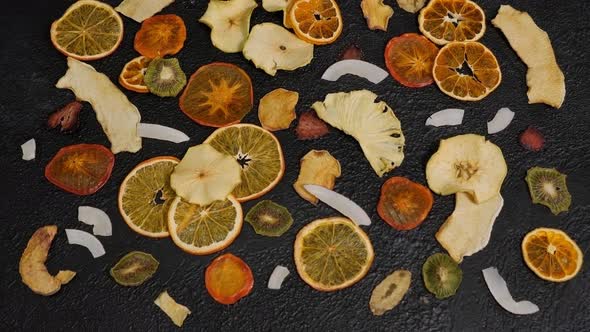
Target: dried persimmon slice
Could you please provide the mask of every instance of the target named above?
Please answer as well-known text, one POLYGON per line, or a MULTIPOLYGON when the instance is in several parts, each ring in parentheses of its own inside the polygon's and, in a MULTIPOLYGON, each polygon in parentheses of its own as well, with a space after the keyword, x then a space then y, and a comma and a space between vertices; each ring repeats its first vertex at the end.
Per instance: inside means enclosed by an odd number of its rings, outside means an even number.
POLYGON ((206 289, 213 299, 222 304, 233 304, 250 293, 253 287, 254 279, 251 269, 242 259, 230 253, 226 253, 213 260, 207 268, 205 274, 205 281, 206 289))
POLYGON ((407 33, 400 36, 392 38, 388 43, 385 50, 385 63, 391 75, 400 83, 405 86, 415 88, 427 86, 433 83, 432 71, 434 60, 438 52, 438 48, 431 42, 423 36, 413 33, 407 33))
POLYGON ((420 225, 427 217, 433 205, 433 196, 430 190, 422 185, 403 177, 392 177, 383 184, 380 197, 377 208, 378 213, 382 219, 392 227, 398 230, 410 230, 420 225))
POLYGON ((173 14, 157 15, 147 19, 142 24, 140 30, 136 33, 134 41, 134 47, 136 51, 142 55, 151 59, 158 57, 162 57, 166 55, 173 55, 177 53, 183 48, 186 37, 186 28, 184 22, 181 17, 173 14))

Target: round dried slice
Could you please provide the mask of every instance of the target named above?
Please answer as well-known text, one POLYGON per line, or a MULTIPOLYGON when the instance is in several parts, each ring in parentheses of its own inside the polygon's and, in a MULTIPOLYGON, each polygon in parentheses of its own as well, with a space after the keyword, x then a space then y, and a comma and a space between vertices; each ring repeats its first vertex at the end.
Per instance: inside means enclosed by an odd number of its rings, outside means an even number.
POLYGON ((250 78, 244 70, 232 64, 217 62, 200 67, 191 77, 179 101, 180 108, 192 120, 204 126, 221 127, 240 122, 243 117, 250 111, 253 105, 253 88, 250 78))
POLYGON ((499 64, 493 53, 485 46, 478 42, 452 42, 443 47, 436 56, 433 68, 433 77, 440 90, 444 93, 456 99, 464 101, 477 101, 483 99, 498 87, 502 79, 502 76, 499 64))
POLYGON ((204 206, 189 203, 177 196, 172 202, 168 214, 168 228, 172 239, 177 246, 186 252, 195 255, 207 255, 221 250, 229 246, 241 232, 243 221, 243 215, 240 203, 231 195, 224 200, 218 200, 208 205, 204 206))
POLYGON ((158 57, 163 57, 166 55, 173 55, 177 53, 183 48, 186 37, 186 28, 184 22, 181 17, 173 14, 168 14, 164 15, 156 15, 144 20, 139 31, 135 34, 134 45, 135 50, 142 55, 152 59, 158 57))
POLYGON ((205 274, 205 283, 207 291, 213 299, 222 304, 233 304, 250 293, 254 284, 254 278, 250 267, 240 258, 230 253, 228 253, 215 258, 207 268, 205 274))
POLYGON ((53 22, 50 32, 51 40, 55 48, 65 55, 80 60, 85 61, 94 60, 106 57, 115 51, 121 42, 123 37, 123 21, 117 12, 109 5, 100 1, 88 0, 81 0, 73 3, 59 19, 53 22))
POLYGON ((96 144, 79 144, 62 148, 58 152, 48 164, 45 169, 45 177, 53 184, 66 191, 79 195, 89 195, 94 193, 101 189, 111 176, 115 158, 112 152, 104 146, 96 144))
POLYGON ((420 225, 427 217, 433 205, 433 196, 430 190, 423 185, 413 182, 406 178, 402 177, 392 177, 384 183, 381 189, 381 195, 378 203, 377 210, 380 217, 392 227, 398 230, 408 230, 413 229, 420 225))
POLYGON ((140 56, 133 59, 126 63, 121 72, 119 76, 119 83, 125 88, 129 90, 141 93, 148 93, 149 91, 148 87, 144 84, 144 76, 148 66, 149 66, 151 59, 143 56, 140 56))
POLYGON ((432 41, 439 45, 443 45, 453 41, 476 41, 482 37, 486 29, 484 12, 475 2, 468 0, 432 0, 421 10, 418 18, 420 31, 432 41))
POLYGON ((287 7, 289 17, 288 23, 293 29, 296 35, 301 39, 307 42, 318 45, 323 45, 333 43, 341 35, 343 26, 342 16, 338 5, 335 0, 292 0, 293 4, 287 7))
POLYGON ((398 82, 405 86, 415 88, 423 87, 433 83, 432 70, 435 59, 439 49, 431 42, 423 36, 413 33, 407 33, 400 36, 392 38, 388 43, 385 50, 385 62, 389 72, 398 82))
POLYGON ((162 157, 156 157, 145 161, 136 166, 126 177, 120 187, 118 197, 118 202, 119 210, 123 218, 130 228, 141 235, 157 238, 167 237, 169 235, 167 227, 167 213, 170 207, 171 201, 177 196, 170 185, 170 176, 179 161, 176 157, 168 156, 162 157))
POLYGON ((461 269, 458 265, 448 254, 437 253, 430 256, 423 265, 422 270, 422 274, 425 285, 429 292, 435 295, 437 299, 442 299, 450 297, 454 295, 458 289, 462 281, 463 274, 461 269))
POLYGON ((232 193, 238 201, 243 202, 260 197, 274 188, 284 175, 285 163, 281 146, 277 138, 267 130, 252 124, 238 124, 220 128, 211 134, 205 141, 219 151, 234 157, 241 166, 241 183, 234 188, 232 193))
POLYGON ((275 237, 281 236, 283 234, 292 226, 293 222, 292 216, 286 208, 269 200, 263 200, 258 203, 252 208, 248 212, 245 219, 254 229, 257 234, 266 236, 275 237))
POLYGON ((151 278, 158 268, 159 262, 150 254, 139 251, 132 251, 123 257, 110 269, 110 273, 117 283, 124 286, 138 286, 151 278))

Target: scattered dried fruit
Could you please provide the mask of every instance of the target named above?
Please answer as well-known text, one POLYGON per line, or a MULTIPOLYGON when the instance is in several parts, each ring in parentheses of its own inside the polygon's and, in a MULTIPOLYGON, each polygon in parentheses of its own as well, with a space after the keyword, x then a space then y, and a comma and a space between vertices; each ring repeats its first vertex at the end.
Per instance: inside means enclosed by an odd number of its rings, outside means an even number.
POLYGON ((341 169, 339 161, 332 156, 327 150, 311 150, 300 160, 300 171, 297 179, 293 186, 296 192, 303 198, 313 204, 317 204, 319 199, 306 190, 302 187, 307 184, 314 184, 322 186, 329 189, 333 189, 335 184, 335 179, 341 175, 341 169))
POLYGON ((369 304, 372 312, 375 316, 380 316, 397 306, 401 301, 409 289, 411 282, 411 272, 407 270, 396 270, 380 282, 374 289, 371 295, 369 304))
POLYGON ((401 130, 401 125, 390 107, 383 101, 375 102, 377 95, 367 90, 357 90, 357 91, 333 93, 328 94, 323 102, 316 102, 311 106, 322 120, 352 136, 358 141, 366 157, 374 170, 380 177, 387 172, 401 165, 404 157, 403 151, 405 139, 401 130))
POLYGON ((556 215, 562 212, 567 212, 571 203, 571 196, 568 190, 566 182, 566 175, 561 173, 554 168, 549 168, 533 167, 527 171, 527 175, 525 179, 528 185, 531 197, 534 204, 541 204, 550 208, 551 212, 556 215))
POLYGON ((523 240, 522 245, 522 251, 524 258, 526 264, 536 275, 545 280, 556 282, 563 282, 571 279, 575 277, 581 269, 583 262, 583 256, 582 252, 574 240, 561 230, 549 228, 537 228, 526 235, 523 240))
POLYGON ((89 225, 93 226, 93 234, 101 236, 112 236, 112 224, 110 219, 108 215, 102 210, 94 207, 88 206, 78 206, 78 220, 83 223, 89 225))
POLYGON ((34 138, 32 138, 27 141, 21 145, 22 155, 22 159, 26 161, 34 160, 36 156, 36 142, 34 138))
POLYGON ((101 242, 93 235, 87 232, 74 229, 65 229, 69 245, 70 244, 79 245, 87 248, 90 252, 94 259, 103 256, 105 252, 104 248, 101 242))
POLYGON ((83 105, 78 101, 73 101, 51 114, 48 119, 48 126, 53 129, 59 126, 61 132, 69 132, 76 129, 79 123, 79 114, 81 110, 83 105))
POLYGON ((529 126, 520 136, 520 142, 523 147, 531 151, 537 152, 543 149, 545 142, 544 136, 541 131, 531 126, 529 126))
POLYGON ((258 6, 255 0, 230 0, 226 1, 216 0, 210 0, 206 11, 199 21, 211 28, 211 40, 213 45, 225 53, 234 53, 242 51, 249 34, 250 20, 253 10, 258 6))
POLYGON ((175 143, 179 143, 187 141, 190 139, 186 134, 176 129, 156 124, 140 123, 138 127, 138 132, 141 137, 145 138, 149 138, 168 141, 175 143))
POLYGON ((268 93, 260 99, 258 112, 258 116, 262 127, 268 130, 273 131, 288 129, 291 123, 296 117, 295 108, 299 98, 299 93, 281 88, 279 88, 268 93))
POLYGON ((363 14, 367 22, 369 29, 374 30, 380 30, 387 31, 388 22, 394 13, 393 9, 389 6, 384 4, 382 0, 362 0, 360 4, 363 14))
POLYGON ((345 49, 344 49, 339 58, 339 62, 341 60, 362 60, 364 56, 362 51, 356 44, 352 44, 345 49))
POLYGON ((437 127, 444 126, 451 126, 458 125, 462 124, 464 113, 464 109, 459 109, 451 108, 449 109, 445 109, 437 112, 428 117, 425 124, 428 125, 437 127))
POLYGON ((171 4, 175 0, 124 0, 114 9, 124 15, 134 20, 139 23, 159 12, 166 7, 171 4))
POLYGON ((415 13, 424 7, 425 3, 426 0, 397 0, 398 5, 404 10, 411 13, 415 13))
POLYGON ((437 299, 443 299, 454 295, 462 282, 462 271, 456 262, 448 255, 440 253, 436 253, 429 257, 424 264, 422 268, 422 274, 426 288, 435 295, 437 299))
POLYGON ((177 327, 182 327, 183 323, 186 318, 192 312, 185 306, 177 303, 174 299, 170 297, 167 291, 163 291, 154 302, 155 303, 173 322, 177 327))
POLYGON ((45 265, 51 244, 57 232, 57 226, 50 225, 39 228, 31 237, 21 257, 19 264, 19 272, 23 283, 29 287, 35 293, 46 296, 52 295, 59 291, 62 285, 68 283, 75 276, 75 272, 67 270, 58 272, 56 276, 50 275, 45 265))
POLYGON ((521 59, 528 67, 528 71, 526 76, 529 89, 527 93, 529 104, 538 103, 544 103, 556 108, 560 108, 565 98, 565 77, 558 65, 555 56, 548 34, 543 30, 539 28, 528 13, 516 10, 508 5, 501 5, 497 15, 492 21, 493 25, 500 29, 509 41, 510 45, 516 52, 521 59))
POLYGON ((166 14, 153 16, 143 21, 141 27, 135 36, 134 43, 135 50, 142 55, 152 59, 177 54, 183 48, 186 37, 186 28, 182 18, 174 14, 166 14))
POLYGON ((141 93, 148 93, 149 91, 148 87, 145 85, 144 78, 145 73, 152 59, 142 56, 140 56, 133 59, 126 63, 121 72, 119 76, 119 81, 120 85, 129 90, 141 93))
POLYGON ((144 81, 150 92, 161 97, 175 97, 183 89, 186 84, 186 76, 180 67, 179 61, 175 58, 168 58, 166 59, 158 58, 151 61, 145 73, 144 81))
POLYGON ((295 129, 298 140, 307 140, 316 139, 321 137, 329 133, 329 129, 326 123, 322 120, 318 118, 315 111, 307 111, 300 115, 296 129, 295 129))
POLYGON ((297 0, 289 4, 288 10, 289 20, 289 28, 292 28, 297 36, 301 39, 307 42, 318 45, 323 45, 332 43, 337 40, 341 33, 343 27, 342 16, 338 5, 335 0, 297 0))
POLYGON ((389 75, 386 71, 371 63, 360 60, 342 60, 333 64, 325 70, 321 78, 330 81, 336 81, 345 75, 350 74, 364 78, 375 84, 377 84, 384 80, 389 75))
POLYGON ((382 187, 377 209, 379 216, 392 227, 398 230, 410 230, 419 226, 426 218, 432 208, 433 202, 433 196, 430 190, 421 184, 413 182, 406 178, 402 177, 392 177, 385 182, 382 187))
POLYGON ((395 80, 405 86, 415 88, 423 87, 432 84, 433 81, 432 70, 434 62, 439 50, 435 45, 423 36, 415 33, 406 33, 400 36, 392 38, 388 43, 385 50, 385 62, 389 72, 395 80))
POLYGON ((251 269, 244 261, 230 253, 228 253, 218 257, 212 261, 206 270, 205 277, 205 284, 208 292, 213 299, 222 304, 233 304, 250 293, 254 284, 254 278, 251 269))
POLYGON ((89 195, 94 193, 101 189, 108 180, 110 178, 114 164, 114 156, 108 149, 101 145, 93 144, 79 144, 62 148, 58 152, 47 165, 45 169, 45 176, 51 183, 64 190, 79 195, 89 195))
POLYGON ((488 134, 494 134, 506 129, 513 119, 515 114, 510 109, 505 107, 498 110, 496 114, 492 120, 487 123, 488 134))
POLYGON ((159 266, 159 262, 150 254, 139 251, 132 251, 121 258, 110 270, 110 274, 118 284, 125 286, 139 286, 152 277, 152 276, 157 270, 159 266))
POLYGON ((539 311, 538 306, 528 300, 516 302, 513 298, 508 289, 505 280, 500 275, 495 267, 489 267, 489 268, 482 270, 483 276, 488 288, 497 302, 506 310, 514 314, 523 315, 533 314, 539 311))
POLYGON ((267 287, 272 290, 276 290, 280 289, 283 282, 286 277, 290 274, 289 270, 286 267, 279 265, 277 266, 276 266, 271 275, 269 279, 267 287))
POLYGON ((245 219, 254 229, 257 234, 266 236, 275 237, 281 236, 283 234, 292 226, 293 222, 292 216, 286 208, 269 200, 263 200, 258 203, 252 208, 248 212, 245 219))
POLYGON ((421 10, 418 18, 420 31, 433 42, 437 44, 442 45, 455 41, 476 41, 482 37, 486 29, 484 12, 475 2, 468 0, 432 0, 421 10))
POLYGON ((274 76, 278 70, 286 70, 291 71, 309 64, 313 58, 313 45, 300 39, 295 35, 284 28, 273 23, 263 23, 253 26, 243 49, 243 54, 245 58, 253 62, 256 67, 262 69, 269 75, 274 76))

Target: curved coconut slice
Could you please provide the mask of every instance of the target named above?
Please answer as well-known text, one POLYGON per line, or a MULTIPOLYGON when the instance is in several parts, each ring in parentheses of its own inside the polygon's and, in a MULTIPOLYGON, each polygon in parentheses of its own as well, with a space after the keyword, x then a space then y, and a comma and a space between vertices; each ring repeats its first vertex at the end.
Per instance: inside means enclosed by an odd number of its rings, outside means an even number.
POLYGON ((381 177, 387 172, 402 164, 404 157, 403 152, 405 141, 400 122, 396 117, 391 108, 383 101, 375 102, 377 95, 367 90, 350 91, 328 94, 323 102, 315 102, 312 106, 322 120, 352 136, 359 142, 364 153, 377 175, 381 177))
POLYGON ((78 206, 78 220, 88 225, 93 226, 93 234, 101 236, 112 236, 112 224, 109 217, 103 210, 89 206, 78 206))
POLYGON ((459 192, 469 193, 476 203, 482 203, 498 195, 502 184, 507 172, 507 166, 500 148, 483 137, 475 134, 464 134, 441 140, 438 150, 429 160, 426 167, 426 175, 429 187, 435 192, 441 195, 447 195, 459 192))
POLYGON ((68 241, 69 244, 73 244, 83 246, 87 248, 90 252, 94 258, 102 257, 105 253, 105 250, 101 242, 93 235, 87 232, 74 229, 65 229, 68 241))
POLYGON ((269 289, 276 290, 280 289, 283 282, 286 277, 290 274, 289 270, 286 267, 279 265, 277 266, 276 266, 271 275, 268 281, 268 285, 267 286, 269 289))
POLYGON ((305 190, 311 193, 325 203, 353 221, 356 224, 360 226, 367 226, 371 224, 370 218, 364 210, 360 206, 350 199, 342 195, 322 186, 311 184, 304 185, 305 190))
POLYGON ((441 110, 431 115, 426 121, 426 125, 438 127, 443 126, 451 126, 458 125, 462 124, 464 113, 464 109, 457 109, 451 108, 449 109, 441 110))
POLYGON ((512 121, 514 117, 515 113, 508 108, 501 108, 494 117, 491 121, 487 122, 488 134, 494 134, 499 132, 507 128, 512 121))
POLYGON ((189 137, 184 133, 176 129, 156 124, 140 123, 138 127, 138 132, 141 137, 145 138, 149 138, 168 141, 175 143, 179 143, 184 142, 189 140, 189 137))
POLYGON ((271 12, 284 11, 286 8, 288 4, 289 0, 262 0, 262 5, 265 10, 269 12, 271 12))
POLYGON ((488 288, 496 301, 506 310, 514 314, 523 315, 533 314, 539 311, 539 307, 530 301, 525 300, 517 302, 512 297, 505 281, 498 272, 497 268, 493 267, 489 267, 489 268, 482 270, 483 276, 488 288))
POLYGON ((211 28, 211 40, 213 45, 225 53, 234 53, 242 51, 245 42, 248 38, 251 14, 258 5, 254 0, 210 0, 205 14, 198 20, 211 28))
POLYGON ((294 70, 310 63, 313 57, 313 45, 301 40, 294 34, 282 27, 273 23, 263 23, 254 26, 244 46, 243 53, 245 58, 252 61, 256 67, 262 69, 269 75, 274 76, 278 70, 294 70))
POLYGON ((341 77, 347 74, 350 74, 364 78, 375 84, 377 84, 389 76, 388 72, 373 64, 365 61, 351 59, 349 60, 342 60, 335 63, 326 69, 321 78, 330 81, 336 81, 341 77))

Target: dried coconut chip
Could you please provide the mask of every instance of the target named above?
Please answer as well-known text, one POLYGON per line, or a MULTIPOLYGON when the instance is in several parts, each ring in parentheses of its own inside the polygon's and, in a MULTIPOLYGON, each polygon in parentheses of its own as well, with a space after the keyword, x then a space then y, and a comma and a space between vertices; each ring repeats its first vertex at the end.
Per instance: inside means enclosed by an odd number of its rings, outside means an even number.
POLYGON ((447 109, 439 111, 433 114, 427 119, 425 124, 428 126, 433 126, 437 127, 444 126, 451 126, 458 125, 462 124, 462 122, 464 115, 464 109, 458 109, 450 108, 452 109, 447 109))
POLYGON ((492 120, 487 123, 488 134, 494 134, 506 129, 513 119, 515 114, 508 108, 501 108, 496 114, 492 120))
POLYGON ((355 224, 359 225, 367 226, 371 224, 371 220, 365 211, 353 201, 346 197, 340 194, 321 186, 308 184, 309 185, 304 185, 304 188, 325 203, 352 220, 355 224))
POLYGON ((175 143, 179 143, 184 142, 189 140, 189 137, 184 133, 176 129, 156 124, 140 123, 138 127, 138 132, 140 137, 147 138, 169 141, 175 143))
POLYGON ((482 270, 483 276, 488 288, 495 299, 504 309, 514 314, 521 315, 526 315, 535 313, 539 311, 539 307, 533 303, 527 300, 516 302, 512 297, 505 281, 499 274, 497 269, 494 267, 489 267, 489 268, 482 270))
POLYGON ((283 282, 286 277, 290 274, 289 270, 286 267, 279 265, 277 266, 276 266, 271 275, 268 282, 268 288, 271 289, 276 290, 280 289, 283 282))
POLYGON ((98 239, 90 233, 78 230, 72 229, 67 229, 65 230, 67 237, 69 245, 70 244, 80 245, 85 247, 89 250, 93 257, 94 258, 102 257, 105 253, 104 247, 98 239))
POLYGON ((175 0, 124 0, 114 9, 124 15, 140 23, 146 19, 154 15, 159 12, 164 8, 171 4, 175 0))
POLYGON ((321 137, 329 133, 329 129, 327 125, 323 120, 319 119, 314 111, 309 111, 300 115, 299 120, 297 126, 295 130, 296 131, 297 139, 302 140, 307 140, 316 139, 321 137))
POLYGON ((352 59, 350 60, 342 60, 335 63, 326 69, 321 78, 330 81, 336 81, 341 77, 347 74, 350 74, 364 78, 375 84, 378 84, 390 75, 386 71, 375 65, 365 61, 352 59))
POLYGON ((177 303, 174 299, 170 297, 167 291, 163 291, 154 302, 166 315, 168 315, 175 325, 181 328, 186 318, 192 312, 185 306, 177 303))
POLYGON ((21 145, 22 155, 22 159, 26 161, 29 161, 35 159, 36 155, 36 142, 34 138, 29 140, 21 145))
POLYGON ((103 210, 96 208, 88 206, 78 206, 78 220, 88 225, 93 226, 93 234, 101 236, 112 236, 112 225, 109 217, 103 210))
POLYGON ((259 104, 258 115, 262 127, 268 130, 273 131, 288 129, 291 123, 296 117, 295 108, 299 98, 299 93, 280 88, 268 93, 262 97, 259 104))
POLYGON ((384 4, 382 0, 361 0, 361 7, 364 16, 367 22, 369 29, 374 30, 378 29, 380 30, 387 31, 388 23, 394 12, 392 7, 384 4))

